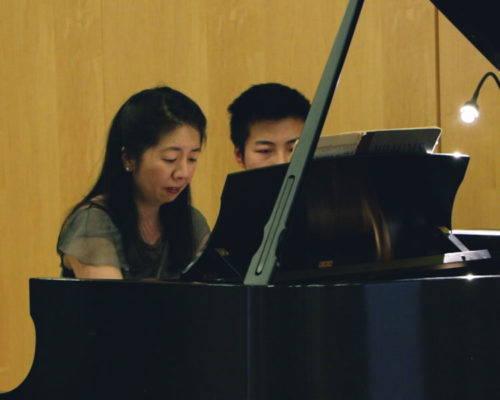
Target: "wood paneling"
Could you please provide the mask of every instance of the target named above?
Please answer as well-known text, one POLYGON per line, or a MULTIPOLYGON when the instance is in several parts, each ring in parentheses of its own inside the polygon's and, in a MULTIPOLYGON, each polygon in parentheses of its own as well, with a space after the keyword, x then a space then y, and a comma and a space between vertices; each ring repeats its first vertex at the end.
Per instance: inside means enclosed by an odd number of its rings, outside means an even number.
POLYGON ((467 173, 456 198, 453 216, 453 225, 455 229, 500 229, 500 159, 499 155, 500 141, 500 91, 492 78, 488 78, 483 85, 478 98, 480 117, 474 124, 468 125, 459 120, 459 108, 470 99, 481 77, 488 71, 493 71, 500 75, 497 69, 445 18, 440 14, 439 22, 440 86, 443 134, 442 139, 442 151, 451 153, 457 151, 471 156, 467 173))
MULTIPOLYGON (((119 106, 133 93, 147 87, 166 84, 185 92, 199 103, 208 117, 208 140, 193 185, 194 201, 213 225, 217 217, 220 195, 226 174, 237 170, 229 140, 227 106, 242 91, 252 84, 269 81, 278 81, 297 88, 312 99, 348 0, 275 0, 77 0, 0 0, 0 75, 0 226, 2 233, 0 244, 0 391, 16 387, 29 370, 34 350, 34 331, 28 308, 28 278, 44 276, 53 277, 59 274, 55 245, 60 224, 70 206, 88 190, 100 168, 108 126, 119 106)), ((439 123, 438 79, 438 63, 441 58, 441 76, 449 73, 443 57, 437 58, 435 10, 430 2, 419 0, 373 0, 365 4, 324 131, 330 133, 363 129, 434 125, 439 123)), ((474 204, 484 195, 493 198, 498 195, 498 182, 488 175, 488 192, 482 184, 474 204)), ((440 76, 442 91, 446 97, 453 87, 440 76)), ((466 99, 471 93, 479 74, 464 89, 466 99)), ((487 94, 485 88, 480 100, 485 115, 487 94)), ((470 221, 484 221, 483 216, 476 215, 470 221)), ((473 49, 464 58, 475 57, 473 49)))
POLYGON ((56 97, 57 77, 55 69, 54 18, 51 7, 28 1, 2 2, 1 7, 0 35, 2 42, 0 69, 0 211, 0 227, 2 238, 0 242, 0 359, 0 388, 10 387, 27 373, 34 353, 34 328, 29 316, 28 295, 28 277, 46 273, 52 264, 52 271, 56 271, 57 259, 54 253, 54 240, 59 222, 58 139, 55 133, 57 128, 57 101, 56 97))
POLYGON ((437 124, 436 100, 435 17, 435 10, 426 2, 405 0, 400 2, 382 1, 365 2, 358 28, 345 64, 345 69, 332 105, 331 116, 325 129, 334 133, 342 131, 423 126, 437 124))

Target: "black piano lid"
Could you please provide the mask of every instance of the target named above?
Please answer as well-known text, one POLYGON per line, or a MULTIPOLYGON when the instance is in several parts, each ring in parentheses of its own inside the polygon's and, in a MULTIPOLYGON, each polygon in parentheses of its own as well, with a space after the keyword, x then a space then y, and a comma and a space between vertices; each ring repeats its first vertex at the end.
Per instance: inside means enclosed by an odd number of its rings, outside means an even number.
POLYGON ((447 18, 497 69, 500 69, 500 40, 499 17, 498 8, 500 4, 497 0, 430 0, 447 18))

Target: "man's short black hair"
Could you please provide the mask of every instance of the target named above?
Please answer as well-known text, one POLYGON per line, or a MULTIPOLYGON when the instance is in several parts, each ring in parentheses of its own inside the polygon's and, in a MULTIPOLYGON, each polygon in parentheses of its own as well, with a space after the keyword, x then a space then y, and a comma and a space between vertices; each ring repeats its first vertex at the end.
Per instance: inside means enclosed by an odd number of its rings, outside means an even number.
POLYGON ((277 121, 286 118, 297 118, 305 121, 310 108, 310 102, 303 94, 296 90, 285 85, 277 83, 265 83, 253 85, 239 96, 229 105, 231 140, 236 147, 243 151, 250 132, 251 125, 257 122, 269 120, 277 121))

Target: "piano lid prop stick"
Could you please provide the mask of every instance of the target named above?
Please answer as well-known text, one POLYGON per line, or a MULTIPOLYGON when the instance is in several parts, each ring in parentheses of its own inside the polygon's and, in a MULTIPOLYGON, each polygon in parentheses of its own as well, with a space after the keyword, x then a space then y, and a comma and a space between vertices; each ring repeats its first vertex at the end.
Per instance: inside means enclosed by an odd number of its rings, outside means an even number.
POLYGON ((319 84, 309 112, 299 141, 292 157, 271 215, 264 228, 263 240, 251 261, 244 280, 244 285, 268 285, 273 274, 277 259, 276 253, 280 239, 285 229, 287 220, 305 169, 313 155, 336 87, 363 4, 363 0, 350 0, 347 7, 319 84))

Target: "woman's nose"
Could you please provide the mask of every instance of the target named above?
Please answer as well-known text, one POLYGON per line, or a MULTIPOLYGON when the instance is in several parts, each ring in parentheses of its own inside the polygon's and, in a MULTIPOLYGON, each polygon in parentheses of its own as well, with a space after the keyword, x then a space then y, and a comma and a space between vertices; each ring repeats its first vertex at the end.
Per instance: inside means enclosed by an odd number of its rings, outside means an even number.
POLYGON ((179 161, 176 165, 176 167, 174 171, 174 177, 178 179, 182 178, 186 178, 188 175, 188 165, 187 160, 179 160, 179 161))

